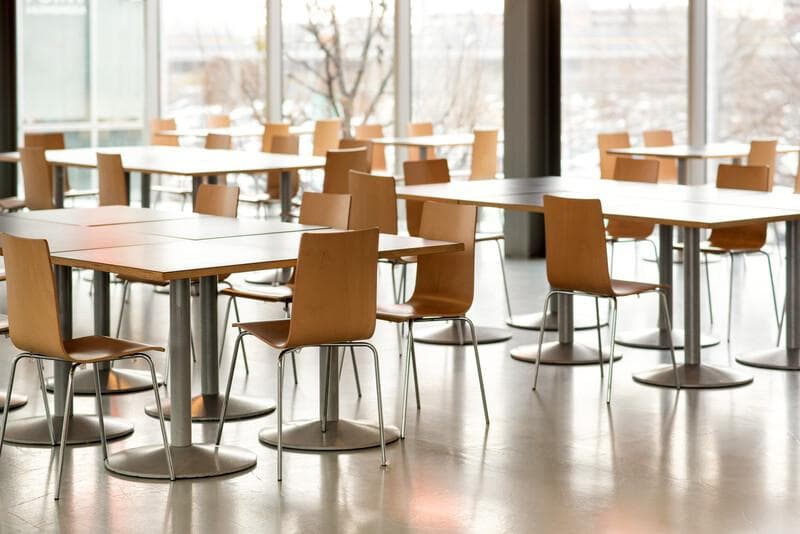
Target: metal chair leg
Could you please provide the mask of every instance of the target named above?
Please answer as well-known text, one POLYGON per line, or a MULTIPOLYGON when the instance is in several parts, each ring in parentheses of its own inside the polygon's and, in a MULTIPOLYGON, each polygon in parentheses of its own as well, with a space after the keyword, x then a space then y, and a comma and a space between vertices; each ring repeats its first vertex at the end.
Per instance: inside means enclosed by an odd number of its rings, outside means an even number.
POLYGON ((761 251, 764 255, 767 260, 772 293, 773 304, 776 321, 777 324, 780 324, 781 320, 778 313, 777 300, 773 273, 770 255, 766 251, 761 251))
MULTIPOLYGON (((246 352, 246 348, 243 340, 242 342, 242 351, 244 364, 245 364, 246 373, 248 376, 250 371, 249 368, 249 364, 246 352)), ((235 316, 237 323, 241 322, 238 306, 238 302, 236 298, 232 296, 235 316)), ((240 334, 242 331, 240 328, 239 330, 240 334)))
POLYGON ((783 323, 785 318, 786 308, 786 303, 784 300, 784 303, 780 318, 778 325, 778 333, 777 337, 776 346, 780 346, 781 335, 782 331, 783 323))
POLYGON ((510 297, 508 287, 506 271, 505 260, 503 248, 500 243, 500 239, 495 240, 498 251, 500 261, 501 271, 502 276, 505 295, 507 312, 509 321, 513 316, 510 301, 510 297))
POLYGON ((659 258, 658 247, 653 239, 647 239, 646 241, 651 245, 654 251, 654 256, 656 264, 658 264, 659 260, 659 258))
MULTIPOLYGON (((664 290, 657 291, 658 292, 666 323, 667 330, 670 334, 672 330, 671 318, 670 320, 668 308, 667 296, 664 290)), ((674 345, 671 334, 668 336, 670 353, 675 379, 676 385, 676 389, 680 389, 680 381, 676 361, 674 345)))
POLYGON ((2 452, 7 425, 8 415, 11 409, 10 405, 12 396, 15 374, 17 365, 20 360, 25 357, 29 357, 27 353, 23 353, 16 357, 13 362, 9 373, 8 388, 5 401, 2 423, 2 429, 0 429, 0 455, 2 452))
POLYGON ((168 440, 165 421, 160 397, 157 385, 157 380, 154 363, 149 355, 141 353, 138 356, 145 360, 149 367, 157 411, 158 410, 160 427, 170 478, 171 482, 176 479, 171 448, 168 440))
POLYGON ((233 296, 230 296, 227 303, 225 312, 224 316, 222 333, 220 346, 218 360, 218 367, 221 367, 227 331, 229 327, 229 322, 230 312, 233 300, 233 296))
POLYGON ((415 393, 417 410, 419 410, 421 407, 419 388, 418 377, 416 361, 415 352, 415 347, 414 343, 411 343, 411 362, 413 374, 415 393))
POLYGON ((277 480, 282 481, 282 408, 283 386, 283 359, 286 351, 282 351, 279 355, 277 361, 278 374, 277 387, 277 442, 277 480))
POLYGON ((473 322, 468 317, 464 317, 460 319, 469 325, 473 343, 473 347, 477 370, 480 388, 486 425, 490 423, 486 398, 484 384, 480 362, 477 339, 473 322))
POLYGON ((597 326, 596 330, 597 334, 598 350, 598 354, 601 379, 604 377, 604 368, 602 350, 601 325, 599 310, 599 297, 594 297, 595 302, 596 316, 597 326))
MULTIPOLYGON (((291 355, 291 359, 293 375, 294 384, 297 385, 298 383, 298 377, 297 370, 296 357, 295 359, 296 352, 292 350, 291 355)), ((360 391, 360 387, 359 390, 360 391)))
POLYGON ((609 377, 607 387, 607 397, 606 402, 610 405, 611 397, 613 374, 613 368, 615 344, 615 340, 617 321, 617 317, 618 311, 616 298, 612 297, 611 300, 613 307, 613 311, 610 336, 611 334, 610 342, 609 365, 609 377))
POLYGON ((732 254, 730 254, 730 267, 729 290, 728 324, 727 327, 727 342, 730 343, 731 333, 732 320, 733 298, 733 287, 734 265, 734 260, 735 256, 732 254))
POLYGON ((94 373, 96 407, 99 425, 101 444, 101 448, 104 462, 108 457, 108 452, 103 413, 102 402, 102 388, 100 382, 98 363, 92 364, 94 373))
POLYGON ((613 273, 615 254, 615 240, 612 239, 610 242, 609 268, 609 276, 613 277, 613 273))
POLYGON ((710 279, 709 268, 708 255, 704 253, 704 267, 706 278, 706 284, 708 301, 710 322, 713 326, 714 323, 713 310, 713 304, 711 292, 711 284, 710 279))
POLYGON ((379 363, 379 356, 377 350, 371 344, 367 344, 373 354, 375 371, 376 389, 377 396, 379 432, 381 448, 381 465, 383 466, 387 465, 386 454, 386 448, 384 432, 384 426, 383 413, 382 398, 379 363))
POLYGON ((126 305, 126 299, 129 292, 130 282, 126 280, 127 281, 123 281, 123 288, 121 305, 119 314, 117 327, 115 337, 119 338, 125 309, 126 305))
MULTIPOLYGON (((540 328, 539 333, 539 339, 537 357, 536 361, 534 381, 532 388, 535 392, 537 385, 541 360, 542 354, 542 347, 545 328, 540 328)), ((545 298, 543 313, 542 318, 547 316, 549 302, 554 293, 549 291, 545 298)))
POLYGON ((413 322, 409 321, 408 325, 409 327, 406 354, 406 358, 404 374, 402 398, 402 406, 401 423, 400 436, 403 440, 406 435, 407 403, 408 405, 408 391, 410 375, 411 361, 411 348, 413 345, 413 322))
MULTIPOLYGON (((48 399, 44 374, 43 364, 41 360, 37 358, 36 361, 38 373, 40 389, 44 406, 50 440, 51 445, 56 446, 55 433, 53 426, 53 420, 51 416, 48 399)), ((10 396, 10 391, 8 393, 10 396)))
POLYGON ((350 349, 351 360, 353 367, 354 377, 357 389, 358 398, 362 398, 362 394, 357 363, 355 357, 354 348, 351 344, 350 349))
POLYGON ((242 342, 242 337, 246 334, 239 334, 236 340, 228 376, 225 393, 220 413, 220 418, 217 429, 216 442, 215 440, 216 445, 220 445, 223 428, 227 412, 227 407, 235 369, 235 366, 238 354, 239 348, 242 342))
POLYGON ((60 496, 64 456, 67 443, 71 407, 73 403, 73 392, 74 374, 76 366, 72 365, 69 371, 64 411, 62 415, 62 428, 60 444, 58 456, 56 488, 54 500, 59 500, 60 496))
POLYGON ((321 417, 321 432, 327 432, 327 418, 328 408, 329 388, 331 377, 331 373, 332 361, 335 356, 338 362, 338 347, 336 350, 336 354, 332 354, 333 347, 329 347, 327 357, 325 360, 325 382, 323 385, 323 397, 321 400, 322 404, 321 417))

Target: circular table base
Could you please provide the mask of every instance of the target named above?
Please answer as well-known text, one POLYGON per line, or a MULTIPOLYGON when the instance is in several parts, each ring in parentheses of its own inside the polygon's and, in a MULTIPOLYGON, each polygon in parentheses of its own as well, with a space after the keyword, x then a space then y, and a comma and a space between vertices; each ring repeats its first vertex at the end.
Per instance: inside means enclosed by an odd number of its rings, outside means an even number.
MULTIPOLYGON (((282 448, 307 451, 340 451, 355 450, 376 447, 380 446, 379 430, 377 425, 364 421, 341 420, 328 422, 326 432, 322 434, 319 420, 296 421, 284 423, 282 430, 282 448)), ((263 443, 273 446, 277 446, 277 428, 265 428, 259 434, 259 440, 263 443)), ((400 436, 397 428, 393 426, 384 426, 384 439, 387 444, 398 440, 400 436)))
MULTIPOLYGON (((666 329, 653 328, 639 330, 622 332, 617 334, 616 339, 617 344, 636 348, 662 350, 669 350, 668 338, 666 329)), ((680 329, 673 329, 671 333, 675 350, 683 349, 685 336, 684 330, 680 329)), ((712 336, 701 334, 701 347, 709 347, 719 344, 720 340, 712 336)))
MULTIPOLYGON (((138 392, 152 389, 152 381, 149 371, 143 371, 119 368, 112 368, 99 371, 102 394, 117 394, 138 392)), ((91 367, 76 371, 74 377, 74 395, 95 395, 95 388, 94 371, 91 367)), ((54 384, 52 377, 47 380, 47 389, 52 393, 54 384)), ((159 385, 165 385, 164 377, 157 373, 156 378, 159 385)))
MULTIPOLYGON (((212 444, 193 444, 186 447, 171 447, 175 475, 177 479, 205 478, 230 474, 246 470, 256 465, 256 454, 240 447, 228 446, 216 446, 212 444)), ((165 451, 162 444, 143 446, 124 450, 109 456, 105 464, 108 470, 121 475, 153 479, 169 479, 169 471, 165 451)))
MULTIPOLYGON (((27 396, 23 395, 16 394, 12 394, 11 396, 9 409, 11 410, 22 407, 27 404, 28 400, 27 396)), ((7 392, 0 392, 0 413, 4 412, 7 395, 7 392)))
MULTIPOLYGON (((542 343, 542 365, 590 365, 599 363, 599 358, 597 350, 581 343, 561 343, 557 341, 542 343)), ((538 344, 518 346, 511 350, 511 357, 516 360, 535 364, 538 354, 538 344)), ((603 353, 603 363, 609 362, 608 353, 603 353)), ((616 352, 614 360, 618 361, 623 356, 616 352)))
POLYGON ((736 361, 741 364, 754 367, 779 370, 800 371, 800 349, 775 348, 751 353, 737 357, 736 361))
MULTIPOLYGON (((681 388, 701 389, 739 386, 748 384, 753 381, 753 377, 728 367, 722 367, 705 364, 679 364, 677 368, 681 388)), ((665 365, 652 370, 637 373, 633 375, 634 380, 641 383, 657 386, 675 388, 675 378, 672 365, 665 365)))
MULTIPOLYGON (((465 325, 465 328, 460 332, 458 327, 455 323, 448 326, 427 328, 421 328, 413 333, 415 342, 439 345, 452 345, 459 346, 472 345, 472 340, 469 327, 465 325)), ((509 340, 512 336, 508 329, 487 327, 475 325, 475 329, 477 338, 477 343, 482 344, 497 343, 509 340)))
MULTIPOLYGON (((231 395, 228 403, 226 421, 258 417, 270 414, 276 409, 274 402, 268 399, 231 395)), ((191 403, 192 422, 218 422, 220 417, 223 399, 223 394, 215 395, 198 395, 193 397, 191 403)), ((170 420, 171 408, 169 401, 165 399, 161 403, 165 418, 170 420)), ((157 407, 153 403, 145 408, 146 414, 152 417, 158 417, 157 407)))
MULTIPOLYGON (((507 320, 508 325, 515 328, 539 331, 542 325, 542 318, 543 314, 540 312, 512 316, 511 320, 507 320)), ((573 320, 574 324, 573 328, 577 330, 597 329, 597 322, 595 314, 593 310, 592 313, 582 312, 576 313, 573 320)), ((549 312, 546 317, 544 324, 545 331, 558 331, 558 314, 549 312)), ((601 327, 607 326, 608 322, 607 314, 604 314, 601 310, 600 322, 601 327)))
MULTIPOLYGON (((42 446, 53 446, 49 434, 47 422, 45 416, 8 420, 8 428, 5 435, 5 441, 16 444, 42 446)), ((100 439, 99 423, 97 416, 74 415, 70 421, 67 445, 77 445, 99 443, 100 439)), ((134 429, 133 424, 119 417, 104 416, 104 423, 107 440, 118 439, 132 434, 134 429)), ((53 417, 54 435, 57 446, 60 442, 62 417, 53 417)))

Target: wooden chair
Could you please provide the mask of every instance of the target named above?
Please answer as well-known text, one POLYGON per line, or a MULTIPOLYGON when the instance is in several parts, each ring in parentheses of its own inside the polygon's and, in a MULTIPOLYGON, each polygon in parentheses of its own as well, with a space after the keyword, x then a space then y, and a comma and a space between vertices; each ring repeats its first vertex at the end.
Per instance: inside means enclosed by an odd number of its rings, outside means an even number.
MULTIPOLYGON (((364 140, 370 140, 384 137, 383 126, 379 124, 363 124, 355 127, 355 139, 364 140)), ((385 153, 385 147, 382 145, 373 144, 372 152, 371 167, 371 172, 380 171, 388 171, 385 153)))
POLYGON ((231 125, 231 120, 229 115, 225 114, 214 114, 208 116, 206 122, 207 127, 211 129, 222 128, 229 128, 231 125))
POLYGON ((277 136, 286 136, 290 135, 289 129, 290 125, 287 123, 266 123, 264 126, 264 130, 262 136, 262 152, 272 152, 273 148, 273 138, 277 136))
MULTIPOLYGON (((46 150, 61 150, 65 149, 65 140, 63 132, 39 133, 31 133, 29 132, 24 134, 24 143, 25 147, 40 147, 46 150)), ((64 168, 63 173, 64 199, 70 199, 97 196, 99 190, 95 189, 84 189, 80 190, 74 189, 70 186, 68 169, 64 168)), ((52 167, 48 163, 48 168, 52 167)))
MULTIPOLYGON (((428 136, 433 135, 433 124, 430 122, 421 122, 417 123, 410 123, 408 126, 408 136, 414 137, 419 136, 428 136)), ((416 161, 420 160, 420 149, 416 147, 407 147, 407 161, 416 161)), ((427 157, 430 159, 436 158, 435 149, 428 149, 427 157)))
POLYGON ((328 150, 326 154, 326 160, 324 170, 323 193, 348 194, 349 172, 352 170, 363 172, 368 172, 368 165, 367 148, 361 148, 328 150))
MULTIPOLYGON (((604 373, 599 304, 599 298, 607 298, 611 302, 609 368, 606 401, 610 404, 617 319, 617 299, 624 296, 639 295, 650 292, 658 292, 667 318, 667 287, 655 284, 612 279, 609 273, 605 240, 605 229, 600 199, 564 198, 546 195, 544 201, 547 277, 551 288, 545 299, 543 313, 547 314, 550 301, 557 294, 580 295, 594 297, 597 322, 598 360, 602 378, 604 373)), ((533 390, 537 387, 544 329, 540 331, 533 390)), ((676 387, 680 387, 674 349, 670 338, 670 353, 675 374, 676 387)), ((672 330, 668 318, 667 331, 672 330)))
MULTIPOLYGON (((700 251, 706 259, 709 254, 728 255, 730 262, 729 297, 727 341, 730 342, 732 311, 734 258, 750 254, 759 254, 766 258, 770 280, 775 318, 780 330, 781 325, 770 255, 764 248, 767 236, 767 222, 729 228, 713 229, 708 240, 701 243, 700 251)), ((716 185, 719 188, 759 191, 771 191, 772 187, 767 166, 747 166, 719 164, 716 185)), ((713 324, 713 315, 708 262, 704 261, 710 314, 713 324)))
MULTIPOLYGON (((367 348, 373 353, 378 407, 378 421, 381 449, 381 466, 386 465, 384 428, 378 352, 373 345, 363 340, 369 339, 374 333, 376 318, 378 239, 378 228, 364 230, 328 233, 308 232, 302 235, 295 272, 293 315, 290 319, 235 324, 243 331, 238 337, 231 365, 215 443, 220 444, 239 345, 244 336, 251 335, 272 347, 280 350, 277 360, 277 479, 282 480, 282 434, 283 360, 287 354, 294 354, 301 348, 312 346, 335 348, 367 348), (342 308, 342 303, 346 303, 346 314, 342 308)), ((327 413, 327 386, 332 378, 332 363, 330 354, 323 374, 326 378, 321 413, 327 413)), ((321 430, 325 432, 326 422, 323 417, 321 430)))
MULTIPOLYGON (((257 215, 261 215, 262 207, 280 203, 280 181, 281 173, 276 171, 267 173, 266 179, 266 188, 264 192, 257 191, 253 194, 240 196, 240 202, 251 204, 255 204, 257 209, 257 215)), ((286 134, 287 135, 269 134, 269 141, 271 144, 266 152, 277 154, 292 154, 297 155, 299 152, 299 137, 296 135, 286 134)), ((300 184, 298 172, 295 171, 291 173, 291 194, 292 198, 298 194, 300 184)), ((258 181, 256 181, 256 187, 258 188, 258 181)), ((286 126, 288 132, 288 125, 279 125, 286 126)))
MULTIPOLYGON (((670 146, 674 145, 673 134, 671 130, 651 130, 643 132, 643 142, 646 147, 657 147, 670 146)), ((677 183, 677 164, 675 159, 669 158, 647 158, 657 160, 659 164, 659 171, 658 182, 665 183, 677 183)))
POLYGON ((23 183, 25 191, 25 204, 28 209, 33 210, 51 209, 55 207, 53 199, 53 186, 51 169, 45 158, 45 149, 40 147, 27 147, 19 149, 20 159, 23 175, 23 183))
POLYGON ((125 205, 129 205, 128 190, 128 181, 125 174, 120 154, 109 154, 97 153, 97 164, 99 188, 99 206, 125 205))
POLYGON ((90 364, 95 367, 96 405, 99 421, 102 452, 104 461, 108 456, 103 419, 101 391, 97 364, 125 359, 143 358, 149 367, 161 429, 163 443, 171 481, 175 479, 171 450, 168 441, 153 362, 146 353, 150 351, 165 352, 162 347, 102 336, 88 336, 64 340, 61 331, 55 284, 47 240, 27 239, 1 234, 7 279, 9 327, 10 339, 21 352, 14 360, 11 367, 0 441, 1 452, 7 426, 9 406, 17 365, 24 357, 36 360, 51 442, 55 446, 55 432, 45 391, 42 361, 65 362, 69 367, 64 414, 56 414, 62 418, 61 438, 58 457, 55 499, 59 500, 65 452, 73 398, 73 379, 75 370, 80 366, 90 364))
POLYGON ((159 132, 178 129, 174 118, 156 118, 150 120, 149 124, 150 136, 150 145, 169 146, 180 146, 178 137, 176 136, 161 135, 159 132))
POLYGON ((312 155, 317 156, 324 156, 328 151, 337 147, 341 136, 341 120, 337 119, 316 120, 313 135, 313 144, 312 155))
MULTIPOLYGON (((637 243, 643 241, 650 243, 653 248, 656 260, 658 256, 658 249, 655 243, 650 237, 654 230, 655 224, 638 222, 618 218, 610 217, 606 226, 606 237, 611 249, 609 271, 613 275, 615 245, 620 242, 628 242, 637 243)), ((658 183, 660 162, 654 159, 617 158, 613 174, 613 180, 648 183, 658 183)))
POLYGON ((374 146, 372 142, 368 140, 362 140, 351 138, 344 138, 339 140, 338 149, 351 149, 362 148, 366 149, 367 172, 372 172, 371 162, 373 161, 373 154, 374 146))
MULTIPOLYGON (((351 195, 304 192, 302 199, 299 222, 303 224, 321 226, 339 229, 348 229, 351 205, 351 195)), ((229 297, 224 316, 223 325, 227 325, 223 331, 218 360, 221 364, 231 307, 233 306, 236 322, 241 322, 237 299, 241 298, 258 301, 282 304, 286 318, 290 317, 290 307, 294 294, 294 274, 285 285, 266 286, 258 289, 253 289, 231 285, 221 290, 220 295, 229 297)), ((250 374, 244 343, 242 343, 243 354, 246 368, 246 374, 250 374)), ((357 372, 355 371, 359 397, 361 395, 357 372)), ((296 367, 293 365, 294 382, 297 383, 296 367)), ((356 368, 353 356, 354 370, 356 368)))
POLYGON ((472 305, 474 289, 474 250, 477 210, 475 206, 426 202, 423 209, 419 235, 423 238, 464 243, 464 250, 459 252, 419 256, 417 260, 417 269, 414 293, 407 301, 397 304, 379 305, 377 312, 378 319, 396 323, 406 323, 408 328, 408 338, 403 387, 403 403, 400 435, 403 439, 406 434, 406 418, 410 369, 413 363, 418 410, 419 402, 413 331, 414 323, 437 321, 458 321, 467 324, 470 330, 484 410, 485 423, 490 424, 484 388, 477 342, 473 322, 465 315, 472 305))
POLYGON ((767 166, 769 169, 769 185, 771 190, 774 184, 774 177, 776 168, 777 150, 778 141, 775 139, 770 140, 753 140, 750 144, 750 148, 747 160, 747 165, 754 166, 767 166))
POLYGON ((600 160, 600 174, 601 178, 612 179, 615 165, 617 157, 607 153, 607 149, 618 148, 630 148, 630 139, 627 132, 621 132, 619 133, 605 133, 598 134, 597 138, 600 160))
POLYGON ((483 179, 493 179, 497 177, 497 159, 498 129, 481 130, 477 129, 474 132, 474 140, 472 148, 472 153, 470 175, 470 180, 483 179))

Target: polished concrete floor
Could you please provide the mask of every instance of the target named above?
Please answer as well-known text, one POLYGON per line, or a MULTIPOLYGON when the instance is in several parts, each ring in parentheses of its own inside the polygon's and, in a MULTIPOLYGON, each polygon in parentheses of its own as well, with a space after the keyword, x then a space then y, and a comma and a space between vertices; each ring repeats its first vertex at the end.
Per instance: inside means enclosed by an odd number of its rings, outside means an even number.
MULTIPOLYGON (((480 347, 492 425, 484 426, 473 355, 465 349, 417 345, 422 407, 416 412, 411 397, 408 438, 388 447, 389 466, 381 469, 377 449, 337 454, 284 454, 284 482, 275 481, 276 451, 259 443, 258 430, 274 422, 274 416, 227 424, 223 442, 242 446, 258 453, 258 466, 237 476, 170 483, 139 480, 112 475, 102 467, 98 446, 74 447, 67 450, 62 500, 54 502, 55 454, 48 448, 5 446, 0 462, 0 532, 560 532, 797 532, 800 516, 800 373, 745 369, 756 378, 751 386, 713 391, 674 391, 634 384, 630 374, 668 361, 666 353, 622 348, 615 375, 613 404, 607 407, 598 367, 542 367, 538 392, 531 391, 533 366, 510 359, 508 352, 513 345, 537 341, 536 332, 516 330, 511 342, 480 347)), ((706 360, 728 365, 739 352, 774 345, 776 333, 763 259, 752 258, 737 273, 733 341, 704 352, 706 360)), ((168 297, 143 286, 134 289, 122 335, 153 342, 166 343, 168 297)), ((504 307, 496 251, 488 245, 480 247, 476 298, 471 315, 480 324, 502 325, 504 307)), ((380 351, 386 423, 399 424, 401 362, 392 325, 380 324, 373 340, 380 351)), ((157 422, 142 413, 153 394, 146 392, 104 398, 106 412, 132 420, 137 428, 132 437, 111 443, 111 451, 160 440, 157 422)), ((543 261, 509 261, 512 302, 516 311, 539 311, 546 286, 543 261)), ((300 384, 286 391, 286 419, 314 417, 318 409, 318 357, 311 351, 298 357, 300 384)), ((234 391, 275 398, 275 352, 250 342, 250 374, 238 368, 234 391)), ((349 361, 341 378, 341 415, 369 419, 376 417, 371 361, 367 353, 358 355, 364 397, 357 399, 349 361)), ((621 304, 620 329, 654 323, 656 297, 630 298, 621 304)), ((724 337, 727 299, 727 262, 711 265, 717 324, 705 327, 724 337)), ((75 336, 92 333, 89 283, 76 281, 75 336)), ((616 275, 655 279, 656 267, 619 247, 616 275)), ((32 364, 24 364, 18 383, 31 402, 11 416, 20 417, 43 412, 32 364)), ((280 317, 277 307, 245 304, 242 313, 248 318, 280 317)), ((1 340, 0 373, 3 385, 14 349, 8 340, 1 340)), ((194 425, 195 440, 213 440, 215 424, 194 425)), ((681 268, 677 268, 676 320, 681 324, 681 268)), ((76 412, 93 413, 92 397, 76 400, 76 412)), ((112 288, 113 320, 119 305, 120 286, 112 288)), ((383 271, 379 284, 388 299, 389 276, 383 271)), ((577 338, 594 343, 593 331, 579 333, 577 338)), ((783 267, 778 264, 775 271, 782 288, 783 267)), ((223 369, 227 369, 231 347, 228 343, 223 369)))

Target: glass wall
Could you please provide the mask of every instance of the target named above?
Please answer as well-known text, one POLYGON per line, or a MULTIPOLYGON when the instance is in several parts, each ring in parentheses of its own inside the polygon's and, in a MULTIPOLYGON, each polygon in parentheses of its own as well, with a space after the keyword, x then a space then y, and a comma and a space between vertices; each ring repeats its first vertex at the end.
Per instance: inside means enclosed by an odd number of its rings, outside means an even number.
POLYGON ((562 174, 595 177, 599 176, 599 156, 596 141, 597 133, 629 131, 633 144, 640 144, 642 130, 668 129, 673 131, 676 143, 687 142, 687 92, 688 0, 573 0, 562 3, 562 174))

